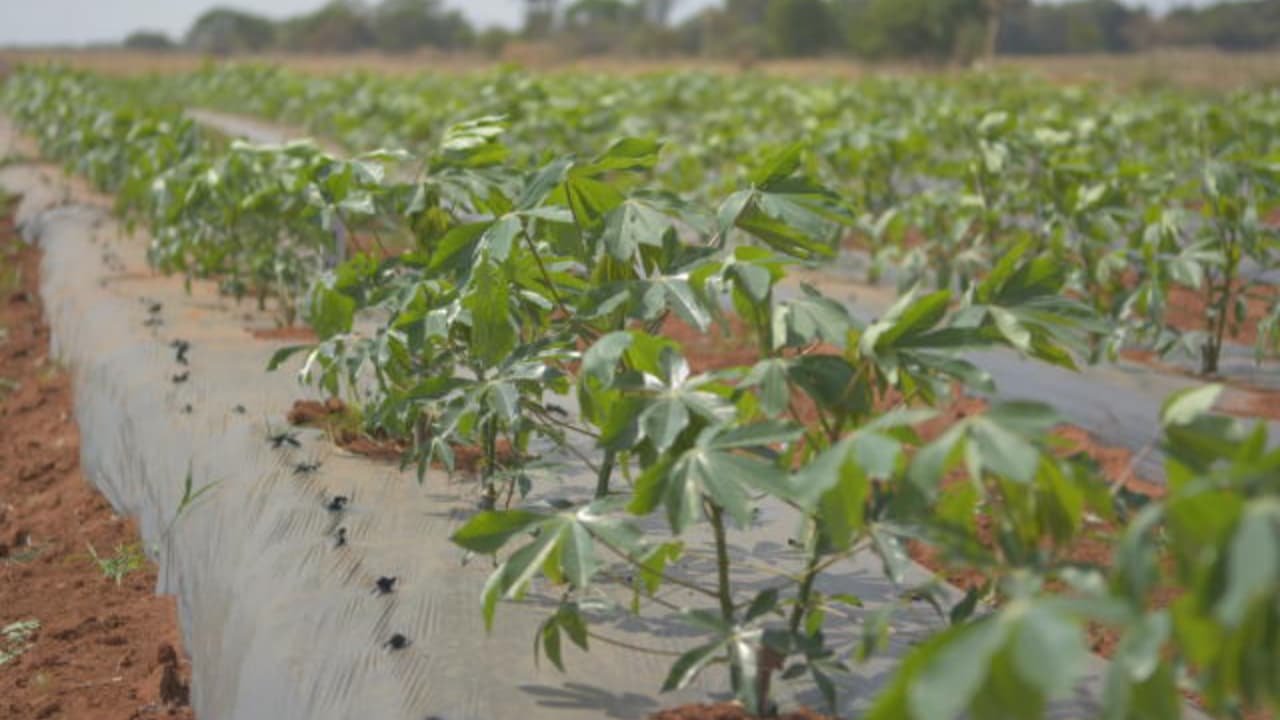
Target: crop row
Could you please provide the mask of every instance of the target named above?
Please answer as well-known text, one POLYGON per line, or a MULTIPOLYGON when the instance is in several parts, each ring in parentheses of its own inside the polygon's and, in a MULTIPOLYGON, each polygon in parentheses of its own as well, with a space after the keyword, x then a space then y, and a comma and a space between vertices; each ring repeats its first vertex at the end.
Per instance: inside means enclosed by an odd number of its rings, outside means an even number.
POLYGON ((1111 327, 1095 341, 1093 358, 1113 357, 1121 347, 1139 345, 1167 354, 1190 354, 1205 374, 1217 373, 1225 342, 1252 342, 1259 358, 1280 352, 1280 185, 1280 92, 1201 96, 1172 92, 1114 95, 1097 88, 1060 88, 1025 78, 1006 76, 913 80, 795 83, 765 77, 682 74, 633 78, 572 75, 537 77, 513 71, 465 77, 381 77, 360 73, 320 79, 275 68, 216 68, 153 86, 157 96, 187 104, 204 104, 294 123, 353 147, 429 148, 451 124, 484 115, 504 118, 504 145, 520 167, 533 167, 565 151, 592 153, 618 134, 664 140, 655 187, 705 205, 743 185, 764 158, 800 139, 812 150, 805 171, 842 198, 858 220, 840 238, 872 256, 872 275, 891 267, 902 291, 918 282, 963 291, 1009 250, 1027 241, 1072 269, 1068 291, 1087 300, 1111 327), (1201 310, 1189 319, 1170 318, 1170 303, 1189 301, 1201 310))
MULTIPOLYGON (((989 390, 990 381, 961 352, 1003 346, 1041 361, 1073 366, 1113 330, 1082 287, 1074 224, 1048 234, 985 226, 1020 214, 988 195, 959 241, 986 246, 984 268, 930 290, 917 284, 870 325, 810 287, 796 297, 778 291, 790 268, 830 258, 868 210, 850 201, 821 154, 771 140, 727 171, 714 163, 698 192, 677 193, 666 174, 676 165, 696 177, 703 165, 677 149, 671 160, 653 129, 565 154, 553 139, 533 149, 518 114, 452 122, 416 152, 379 151, 343 161, 305 143, 260 148, 208 138, 146 90, 49 69, 20 72, 5 87, 4 104, 52 157, 64 159, 121 200, 121 212, 149 227, 157 267, 218 278, 231 293, 283 297, 319 335, 318 343, 277 354, 306 353, 303 377, 358 407, 368 430, 407 439, 407 461, 452 467, 457 447, 478 448, 482 509, 453 535, 458 546, 497 559, 480 604, 489 622, 500 604, 540 591, 554 600, 534 646, 559 667, 564 639, 585 649, 603 637, 593 626, 612 614, 645 611, 682 620, 701 639, 674 661, 664 689, 681 688, 711 665, 724 664, 735 696, 752 711, 770 712, 775 678, 811 682, 837 707, 837 679, 887 647, 895 609, 865 618, 851 611, 861 600, 829 591, 829 579, 854 558, 873 553, 891 584, 903 582, 909 543, 922 544, 953 567, 983 578, 957 603, 933 586, 900 590, 938 603, 946 628, 911 650, 872 705, 871 718, 1036 717, 1084 678, 1088 622, 1114 627, 1121 636, 1101 697, 1109 717, 1176 717, 1187 689, 1222 716, 1280 700, 1280 451, 1268 451, 1265 429, 1209 414, 1218 387, 1208 386, 1170 398, 1161 419, 1167 436, 1168 494, 1137 509, 1117 501, 1096 465, 1062 450, 1049 431, 1060 421, 1049 407, 1026 403, 997 404, 926 438, 918 428, 950 402, 954 385, 989 390), (795 519, 791 550, 766 588, 746 585, 731 542, 766 507, 795 519), (540 472, 532 450, 549 444, 574 452, 598 477, 594 496, 547 505, 524 501, 540 472), (737 327, 755 346, 746 362, 695 373, 681 345, 659 333, 672 322, 709 334, 737 327), (1086 567, 1068 553, 1083 537, 1115 543, 1110 564, 1086 567), (691 577, 672 568, 688 556, 714 558, 714 577, 691 577), (693 594, 694 606, 674 605, 661 591, 671 585, 693 594)), ((1230 237, 1271 237, 1255 217, 1271 168, 1255 157, 1225 163, 1248 178, 1210 173, 1205 227, 1229 226, 1230 237)), ((989 113, 979 119, 967 176, 984 188, 1005 175, 1005 132, 1020 139, 1021 122, 989 113)), ((764 89, 752 80, 760 99, 845 97, 837 87, 764 89)), ((759 107, 726 93, 721 108, 742 129, 759 107)), ((478 81, 530 94, 544 81, 504 74, 478 81)), ((1068 210, 1109 197, 1105 188, 1066 194, 1068 210)), ((1013 87, 1016 92, 1086 103, 1086 95, 1013 87)), ((676 78, 643 81, 678 95, 676 78)), ((575 99, 583 117, 599 105, 575 99)))

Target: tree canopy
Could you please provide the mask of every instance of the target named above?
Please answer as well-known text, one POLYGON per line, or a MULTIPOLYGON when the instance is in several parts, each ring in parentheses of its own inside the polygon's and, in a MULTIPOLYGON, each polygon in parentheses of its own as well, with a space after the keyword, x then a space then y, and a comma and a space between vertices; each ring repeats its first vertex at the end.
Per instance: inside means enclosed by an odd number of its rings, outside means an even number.
MULTIPOLYGON (((686 54, 736 57, 846 55, 873 59, 912 58, 940 61, 962 61, 998 52, 1005 54, 1126 52, 1169 46, 1208 46, 1230 51, 1280 48, 1280 0, 1227 0, 1201 7, 1181 7, 1162 17, 1115 0, 1067 0, 1063 2, 1034 2, 1030 0, 726 0, 672 25, 679 0, 512 0, 512 11, 524 10, 523 38, 551 42, 562 51, 577 54, 686 54)), ((478 33, 461 12, 447 8, 444 0, 331 0, 314 11, 279 21, 228 7, 213 8, 199 17, 184 37, 186 48, 221 54, 265 51, 344 52, 368 49, 402 53, 424 47, 451 50, 476 49, 495 56, 515 34, 495 27, 478 33)), ((126 38, 126 47, 163 50, 169 39, 155 32, 139 31, 126 38)))

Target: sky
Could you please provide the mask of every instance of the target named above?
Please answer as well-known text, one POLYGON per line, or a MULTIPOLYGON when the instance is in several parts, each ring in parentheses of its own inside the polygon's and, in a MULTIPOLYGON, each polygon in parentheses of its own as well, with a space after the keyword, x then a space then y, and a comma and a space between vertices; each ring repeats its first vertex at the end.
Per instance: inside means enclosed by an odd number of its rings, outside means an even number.
MULTIPOLYGON (((200 13, 216 4, 225 4, 279 18, 314 9, 323 4, 323 0, 0 0, 0 46, 25 45, 74 44, 118 41, 135 29, 144 28, 164 31, 174 37, 180 37, 200 13)), ((474 22, 481 26, 494 25, 516 26, 521 16, 523 0, 447 0, 446 4, 462 10, 474 22)), ((679 0, 676 13, 677 19, 709 5, 716 4, 717 0, 679 0)), ((1188 4, 1188 0, 1130 0, 1131 5, 1145 5, 1157 11, 1166 10, 1172 6, 1188 4)), ((1203 4, 1206 0, 1189 0, 1195 4, 1203 4)))

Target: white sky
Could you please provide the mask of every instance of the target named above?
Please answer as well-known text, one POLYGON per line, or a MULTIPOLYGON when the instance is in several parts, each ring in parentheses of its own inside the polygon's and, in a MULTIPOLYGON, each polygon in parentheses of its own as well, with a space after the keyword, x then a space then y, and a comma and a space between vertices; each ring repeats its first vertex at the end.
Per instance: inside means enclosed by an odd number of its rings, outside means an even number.
MULTIPOLYGON (((220 0, 0 0, 0 46, 21 45, 74 44, 117 41, 135 29, 144 28, 161 30, 178 38, 197 16, 220 0)), ((522 16, 523 0, 446 0, 449 6, 461 9, 477 24, 514 26, 522 16)), ((323 4, 323 0, 221 0, 226 4, 276 17, 281 17, 313 9, 323 4)), ((1148 6, 1159 11, 1186 4, 1204 4, 1207 0, 1129 0, 1130 4, 1148 6)), ((706 6, 716 4, 717 0, 678 0, 676 17, 682 17, 706 6)))

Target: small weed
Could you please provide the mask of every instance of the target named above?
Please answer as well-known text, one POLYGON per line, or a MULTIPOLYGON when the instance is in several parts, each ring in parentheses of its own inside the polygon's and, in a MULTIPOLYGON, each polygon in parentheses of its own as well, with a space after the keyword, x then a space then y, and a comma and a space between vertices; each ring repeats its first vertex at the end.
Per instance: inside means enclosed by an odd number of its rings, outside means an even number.
POLYGON ((0 629, 0 667, 16 659, 26 652, 31 646, 30 638, 41 625, 38 620, 30 619, 12 623, 0 629))
POLYGON ((7 295, 19 291, 23 286, 23 268, 19 265, 15 264, 0 270, 0 291, 7 295))
POLYGON ((140 570, 144 567, 146 559, 139 543, 126 544, 118 544, 111 556, 99 556, 92 544, 88 545, 89 552, 93 560, 105 576, 113 580, 118 587, 121 583, 124 577, 133 572, 140 570))

